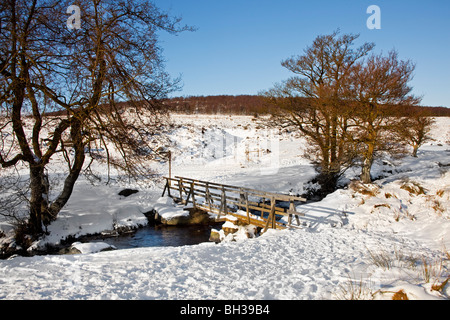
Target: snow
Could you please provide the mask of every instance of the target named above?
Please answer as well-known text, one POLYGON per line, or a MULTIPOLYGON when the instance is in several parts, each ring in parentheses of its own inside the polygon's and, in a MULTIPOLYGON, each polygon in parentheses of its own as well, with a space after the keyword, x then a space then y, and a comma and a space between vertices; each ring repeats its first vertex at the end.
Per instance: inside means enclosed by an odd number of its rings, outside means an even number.
POLYGON ((125 198, 118 195, 121 189, 116 187, 103 187, 93 186, 85 181, 81 181, 76 190, 73 196, 59 215, 57 220, 51 224, 48 228, 50 235, 35 243, 32 248, 42 247, 46 244, 59 244, 61 240, 69 236, 77 237, 88 234, 103 233, 109 233, 120 227, 129 227, 134 228, 146 225, 148 221, 144 214, 152 209, 152 207, 148 200, 149 194, 135 194, 125 198))
POLYGON ((80 253, 84 254, 89 253, 93 253, 103 251, 109 249, 115 249, 115 247, 108 244, 104 242, 89 242, 87 243, 75 242, 73 243, 72 243, 71 247, 76 249, 80 251, 80 253))
POLYGON ((160 216, 166 220, 170 220, 178 217, 189 216, 189 212, 186 210, 184 210, 184 206, 176 206, 172 198, 165 196, 167 197, 163 197, 159 198, 153 206, 153 208, 160 216))
MULTIPOLYGON (((0 261, 0 299, 118 299, 263 300, 280 299, 295 300, 348 299, 357 292, 360 299, 390 299, 402 289, 410 299, 449 299, 450 285, 446 285, 439 291, 432 288, 443 283, 449 275, 450 225, 450 187, 449 156, 450 118, 438 118, 432 133, 435 140, 419 149, 418 158, 408 157, 376 163, 374 174, 380 177, 371 187, 371 193, 362 192, 356 183, 338 190, 321 201, 298 205, 297 211, 304 213, 299 227, 287 230, 269 230, 261 236, 249 239, 238 233, 232 241, 177 247, 156 247, 101 251, 108 247, 108 241, 71 244, 82 254, 23 257, 17 256, 0 261), (407 185, 420 186, 425 192, 409 192, 407 185)), ((302 156, 307 147, 303 138, 293 133, 262 129, 252 117, 236 116, 174 115, 172 119, 175 125, 168 137, 173 156, 172 175, 176 175, 274 192, 302 194, 315 173, 313 167, 302 156)), ((75 237, 93 233, 107 233, 123 226, 139 227, 147 223, 144 213, 154 209, 167 218, 186 214, 182 207, 177 207, 170 198, 161 196, 164 185, 162 180, 138 184, 116 181, 93 185, 83 176, 76 185, 73 196, 55 221, 49 227, 50 235, 33 244, 35 248, 59 242, 69 236, 75 237), (138 193, 123 198, 117 194, 124 188, 139 189, 138 193)), ((152 164, 153 170, 167 176, 167 162, 152 164)), ((0 230, 8 236, 12 231, 11 221, 0 221, 0 230)), ((347 172, 342 182, 349 182, 359 174, 357 167, 347 172)), ((97 174, 105 176, 106 169, 98 164, 97 174)), ((56 177, 60 169, 56 166, 49 172, 56 177)))

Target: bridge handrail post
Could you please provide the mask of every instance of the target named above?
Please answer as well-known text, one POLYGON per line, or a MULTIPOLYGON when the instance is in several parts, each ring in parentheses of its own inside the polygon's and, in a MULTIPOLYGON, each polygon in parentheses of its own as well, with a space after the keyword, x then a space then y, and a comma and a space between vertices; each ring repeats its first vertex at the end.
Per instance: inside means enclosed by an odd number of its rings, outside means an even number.
POLYGON ((270 225, 272 227, 270 228, 275 228, 276 224, 275 223, 275 199, 272 195, 271 198, 271 209, 268 217, 266 223, 263 233, 266 232, 270 225))
POLYGON ((196 207, 195 193, 194 189, 195 185, 195 182, 193 182, 192 181, 191 186, 192 200, 194 208, 196 207))
POLYGON ((209 188, 209 182, 206 182, 205 191, 205 193, 206 199, 205 199, 209 206, 209 210, 211 211, 212 204, 211 202, 211 198, 209 188))
MULTIPOLYGON (((161 197, 164 197, 166 190, 167 189, 169 188, 168 181, 167 177, 166 179, 165 177, 166 182, 164 187, 163 192, 161 197)), ((170 191, 168 191, 169 196, 170 198, 170 191)))
POLYGON ((291 226, 292 224, 292 216, 295 216, 296 220, 298 226, 300 226, 299 214, 300 215, 305 215, 297 212, 296 209, 294 202, 295 201, 291 199, 290 202, 289 210, 288 211, 289 215, 288 218, 288 226, 291 226))
POLYGON ((271 211, 270 213, 272 217, 272 228, 275 229, 276 229, 276 220, 275 211, 276 201, 274 197, 272 195, 271 200, 271 211))
POLYGON ((226 187, 222 186, 221 201, 220 209, 219 214, 219 218, 220 216, 220 212, 223 212, 225 216, 227 214, 227 210, 226 197, 226 193, 225 188, 226 187))
POLYGON ((249 192, 245 192, 244 196, 245 198, 246 212, 249 225, 250 223, 249 207, 248 193, 249 192))

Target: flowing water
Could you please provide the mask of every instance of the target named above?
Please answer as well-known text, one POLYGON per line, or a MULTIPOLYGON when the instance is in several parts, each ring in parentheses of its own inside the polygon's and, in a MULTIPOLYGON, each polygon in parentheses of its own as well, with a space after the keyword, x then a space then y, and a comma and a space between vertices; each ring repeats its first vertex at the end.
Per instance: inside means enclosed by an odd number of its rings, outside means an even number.
POLYGON ((209 241, 210 233, 212 228, 220 228, 220 227, 209 225, 195 225, 193 226, 147 226, 139 229, 135 232, 131 234, 105 239, 104 242, 113 245, 118 249, 145 247, 168 246, 180 246, 197 244, 209 241))

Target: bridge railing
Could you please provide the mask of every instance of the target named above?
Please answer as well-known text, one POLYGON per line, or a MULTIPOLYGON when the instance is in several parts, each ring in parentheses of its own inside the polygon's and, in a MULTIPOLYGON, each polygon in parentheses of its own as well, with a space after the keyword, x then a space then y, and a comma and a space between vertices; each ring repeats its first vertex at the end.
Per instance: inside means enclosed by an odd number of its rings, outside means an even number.
POLYGON ((247 188, 211 182, 176 176, 175 178, 165 177, 166 182, 162 196, 166 194, 181 203, 186 205, 191 202, 194 207, 217 214, 219 218, 228 214, 238 217, 239 220, 252 224, 263 227, 265 232, 269 228, 284 228, 287 226, 277 220, 277 216, 288 216, 288 226, 292 226, 292 218, 295 217, 298 225, 300 224, 298 216, 304 215, 296 211, 296 203, 301 202, 306 202, 305 198, 294 196, 269 192, 247 188))

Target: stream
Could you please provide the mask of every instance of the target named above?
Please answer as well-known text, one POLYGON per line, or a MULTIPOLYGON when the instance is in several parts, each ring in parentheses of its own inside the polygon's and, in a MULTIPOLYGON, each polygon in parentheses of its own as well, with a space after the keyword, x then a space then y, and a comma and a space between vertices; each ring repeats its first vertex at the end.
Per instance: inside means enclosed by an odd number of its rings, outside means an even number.
POLYGON ((136 248, 143 247, 172 246, 180 246, 197 244, 209 241, 211 230, 213 228, 218 228, 218 226, 208 225, 193 225, 191 226, 148 226, 140 228, 135 232, 105 239, 104 242, 114 246, 118 249, 136 248))

